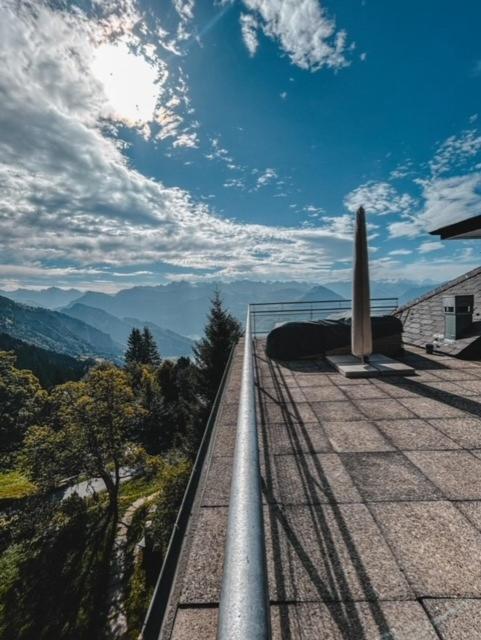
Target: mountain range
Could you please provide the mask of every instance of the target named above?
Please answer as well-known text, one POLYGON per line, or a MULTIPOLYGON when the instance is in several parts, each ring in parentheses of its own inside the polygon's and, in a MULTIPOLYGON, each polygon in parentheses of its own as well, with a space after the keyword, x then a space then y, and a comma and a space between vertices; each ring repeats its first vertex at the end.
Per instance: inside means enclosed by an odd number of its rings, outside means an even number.
POLYGON ((57 352, 79 357, 101 357, 109 359, 118 359, 122 352, 120 346, 112 340, 111 336, 82 321, 59 312, 18 303, 0 295, 0 331, 32 345, 57 352))
MULTIPOLYGON (((42 290, 22 289, 1 293, 0 298, 0 331, 38 347, 81 358, 98 357, 121 361, 128 336, 133 327, 149 326, 163 357, 191 355, 193 343, 203 332, 215 286, 212 282, 191 283, 180 281, 164 285, 131 287, 112 294, 51 287, 42 290)), ((351 298, 351 282, 330 282, 323 286, 305 282, 264 282, 240 280, 221 284, 219 288, 226 308, 240 320, 244 320, 248 303, 285 301, 340 300, 351 298)), ((407 280, 394 283, 372 281, 371 286, 371 297, 397 297, 400 305, 432 289, 437 283, 416 284, 407 280)))
POLYGON ((165 357, 186 355, 190 355, 194 342, 188 338, 168 329, 164 329, 151 322, 140 320, 136 318, 126 318, 120 319, 105 311, 79 303, 74 303, 62 310, 64 314, 82 321, 109 335, 121 348, 124 353, 127 343, 128 337, 134 327, 140 328, 147 326, 150 330, 157 344, 160 354, 165 357))

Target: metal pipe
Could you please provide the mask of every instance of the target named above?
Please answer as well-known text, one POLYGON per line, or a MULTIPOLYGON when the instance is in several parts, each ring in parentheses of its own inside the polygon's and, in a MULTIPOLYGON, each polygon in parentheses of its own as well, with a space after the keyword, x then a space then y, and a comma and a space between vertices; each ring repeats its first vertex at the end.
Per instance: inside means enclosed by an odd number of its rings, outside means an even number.
POLYGON ((248 307, 246 326, 240 401, 238 416, 236 442, 234 456, 224 563, 224 569, 219 608, 219 615, 217 640, 270 640, 270 617, 260 474, 258 439, 255 406, 255 397, 250 320, 250 311, 248 307))

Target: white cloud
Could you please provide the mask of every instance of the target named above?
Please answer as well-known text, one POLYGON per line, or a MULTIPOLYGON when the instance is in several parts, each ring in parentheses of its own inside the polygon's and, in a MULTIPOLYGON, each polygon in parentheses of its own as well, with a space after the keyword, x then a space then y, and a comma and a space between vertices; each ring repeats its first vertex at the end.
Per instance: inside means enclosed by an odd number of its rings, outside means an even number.
POLYGON ((398 250, 393 250, 389 252, 389 255, 394 256, 403 256, 412 254, 412 250, 406 249, 396 249, 398 250))
POLYGON ((438 148, 433 159, 430 163, 430 167, 433 177, 437 177, 449 171, 454 170, 459 171, 460 168, 466 161, 471 159, 481 152, 481 136, 476 128, 463 131, 459 136, 453 135, 446 139, 438 148))
POLYGON ((419 246, 418 251, 423 254, 426 253, 430 253, 444 248, 442 243, 438 241, 428 241, 423 243, 419 246))
POLYGON ((418 181, 421 186, 424 203, 422 209, 414 215, 408 216, 404 220, 389 225, 390 237, 415 237, 423 233, 478 215, 481 211, 481 170, 464 175, 445 178, 434 178, 430 180, 418 181))
MULTIPOLYGON (((130 165, 112 126, 107 127, 104 118, 105 92, 88 65, 95 51, 95 35, 101 34, 99 23, 79 11, 53 11, 48 4, 4 0, 0 13, 0 88, 2 95, 0 106, 0 247, 4 264, 35 268, 37 274, 48 273, 50 277, 60 276, 58 264, 67 264, 66 278, 87 270, 105 283, 111 269, 118 273, 136 264, 144 270, 160 262, 193 271, 211 269, 220 277, 250 276, 255 277, 317 278, 330 270, 333 262, 350 254, 350 242, 335 223, 310 229, 279 227, 239 223, 216 215, 205 205, 195 202, 187 192, 144 176, 130 165)), ((177 109, 168 91, 163 106, 167 111, 177 109)), ((263 173, 263 185, 274 179, 277 173, 271 169, 263 173)), ((122 25, 122 16, 116 13, 118 28, 122 25)), ((220 143, 212 145, 223 156, 220 143)), ((166 114, 162 127, 169 128, 166 114)))
POLYGON ((257 188, 263 187, 273 182, 278 176, 276 170, 272 168, 266 168, 257 179, 257 188))
MULTIPOLYGON (((324 67, 339 69, 349 64, 346 57, 346 32, 342 30, 337 31, 334 19, 330 18, 318 0, 243 0, 245 7, 251 11, 250 15, 254 20, 258 20, 266 36, 278 42, 294 64, 304 69, 316 70, 324 67)), ((244 39, 252 56, 256 52, 257 46, 256 28, 249 26, 250 46, 247 42, 244 34, 244 39)))
POLYGON ((172 0, 175 8, 180 17, 185 21, 189 21, 193 19, 194 15, 194 10, 195 4, 194 0, 172 0))
POLYGON ((357 188, 347 195, 343 203, 349 211, 354 212, 361 206, 365 207, 367 214, 372 213, 382 215, 409 212, 415 205, 415 200, 408 193, 400 193, 388 183, 384 182, 376 182, 370 181, 357 188))
POLYGON ((242 13, 240 17, 241 31, 244 42, 249 52, 250 56, 254 56, 259 46, 258 35, 258 22, 254 15, 250 14, 246 14, 242 13))

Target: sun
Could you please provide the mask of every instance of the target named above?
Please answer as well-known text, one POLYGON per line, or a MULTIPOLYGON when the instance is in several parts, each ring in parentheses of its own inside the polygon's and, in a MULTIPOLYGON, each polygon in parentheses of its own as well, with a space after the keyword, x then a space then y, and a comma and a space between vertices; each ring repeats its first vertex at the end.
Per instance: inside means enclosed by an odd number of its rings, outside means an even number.
POLYGON ((95 78, 102 84, 108 103, 109 117, 132 127, 144 125, 154 120, 155 112, 159 94, 158 72, 154 64, 150 62, 141 54, 134 53, 125 42, 102 44, 96 49, 91 66, 91 70, 95 78))

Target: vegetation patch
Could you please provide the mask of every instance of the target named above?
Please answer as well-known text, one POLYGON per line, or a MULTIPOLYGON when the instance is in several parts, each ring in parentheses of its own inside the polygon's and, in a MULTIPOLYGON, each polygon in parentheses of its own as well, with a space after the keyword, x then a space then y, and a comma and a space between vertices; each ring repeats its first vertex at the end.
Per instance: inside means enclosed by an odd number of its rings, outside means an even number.
POLYGON ((14 470, 9 472, 0 473, 0 500, 12 500, 24 498, 34 494, 37 490, 37 486, 29 480, 19 471, 14 470))

